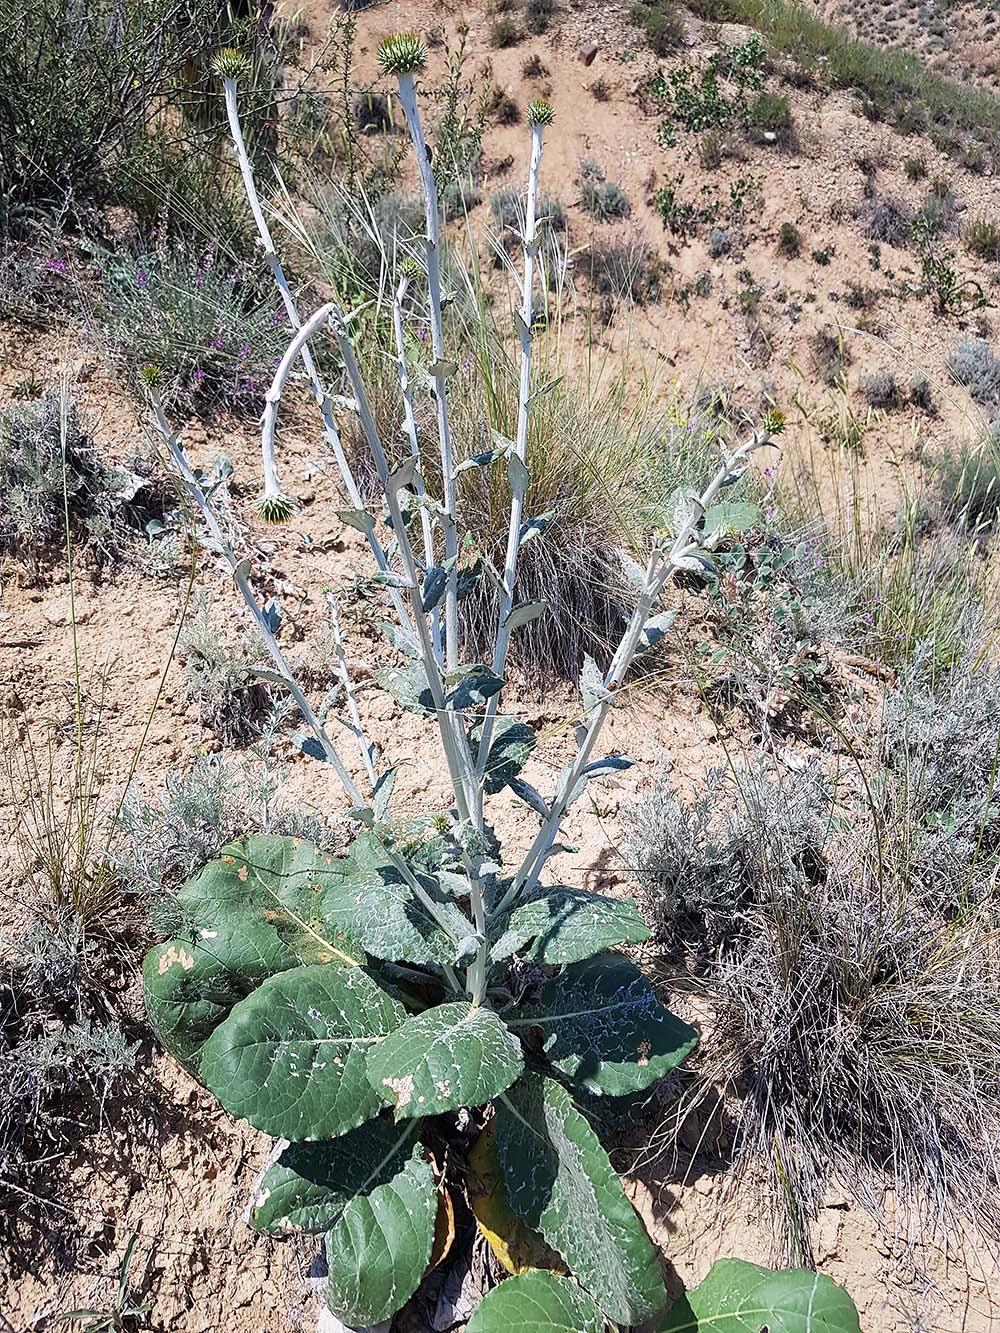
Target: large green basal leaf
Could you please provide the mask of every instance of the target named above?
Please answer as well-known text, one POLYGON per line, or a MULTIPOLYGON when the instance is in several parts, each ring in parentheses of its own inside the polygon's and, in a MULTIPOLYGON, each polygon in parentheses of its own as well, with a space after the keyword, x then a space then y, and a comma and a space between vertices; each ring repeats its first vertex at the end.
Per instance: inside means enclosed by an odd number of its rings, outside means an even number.
POLYGON ((397 1125, 386 1112, 339 1137, 321 1142, 288 1143, 260 1180, 251 1201, 250 1222, 257 1230, 275 1235, 291 1232, 321 1233, 334 1227, 352 1201, 392 1179, 402 1169, 415 1147, 416 1124, 397 1125))
POLYGON ((509 1087, 523 1070, 522 1046, 493 1011, 460 1001, 444 1004, 410 1017, 368 1055, 368 1079, 381 1097, 394 1104, 397 1118, 421 1117, 467 1106, 479 1106, 509 1087))
POLYGON ((353 872, 325 895, 324 906, 333 919, 350 921, 352 928, 372 956, 383 959, 423 963, 452 964, 456 958, 456 943, 469 933, 469 923, 449 896, 439 887, 434 879, 414 870, 423 888, 436 903, 441 914, 454 925, 452 938, 412 893, 376 838, 370 834, 363 834, 353 842, 349 859, 353 872))
POLYGON ((265 979, 279 971, 294 967, 300 962, 272 929, 238 921, 230 921, 215 929, 197 933, 191 938, 173 938, 148 950, 143 963, 143 979, 146 1010, 151 1026, 163 1046, 191 1072, 198 1074, 201 1047, 234 1005, 265 979))
POLYGON ((803 1269, 774 1272, 741 1260, 726 1258, 715 1263, 704 1281, 673 1303, 657 1333, 761 1333, 765 1329, 770 1333, 861 1333, 857 1311, 849 1295, 828 1277, 803 1269))
POLYGON ((234 1008, 206 1042, 201 1054, 201 1074, 206 1084, 226 1109, 266 1132, 295 1141, 320 1139, 341 1135, 374 1117, 385 1102, 366 1079, 366 1055, 405 1019, 404 1009, 362 969, 309 964, 271 977, 234 1008))
POLYGON ((544 986, 538 1004, 522 1007, 508 1023, 516 1032, 533 1027, 541 1030, 545 1057, 567 1076, 583 1084, 590 1091, 612 1095, 623 1095, 642 1090, 682 1061, 696 1045, 697 1032, 661 1006, 645 976, 622 955, 604 954, 570 966, 544 986))
POLYGON ((658 1257, 602 1146, 565 1087, 548 1078, 532 1075, 523 1078, 497 1101, 497 1149, 512 1210, 557 1250, 610 1320, 626 1325, 638 1323, 662 1309, 667 1300, 658 1257))
POLYGON ((503 923, 503 931, 491 949, 491 957, 497 962, 517 953, 531 961, 553 964, 566 964, 580 961, 602 951, 624 943, 639 943, 649 938, 650 932, 633 904, 574 888, 559 886, 550 889, 515 908, 503 923))
POLYGON ((348 918, 331 912, 330 898, 344 902, 343 882, 358 878, 358 871, 349 859, 331 856, 301 838, 277 836, 253 836, 228 844, 216 859, 182 887, 177 898, 186 918, 197 935, 238 924, 271 930, 304 963, 323 962, 364 963, 365 951, 348 918))
POLYGON ((565 1278, 540 1271, 533 1271, 504 1281, 487 1295, 468 1323, 466 1333, 605 1333, 605 1319, 591 1297, 577 1285, 565 1278))
POLYGON ((367 1325, 388 1318, 414 1292, 429 1262, 434 1236, 437 1197, 433 1173, 416 1136, 416 1124, 397 1125, 385 1114, 338 1138, 322 1143, 289 1144, 260 1181, 251 1209, 251 1223, 258 1229, 275 1235, 291 1231, 325 1232, 330 1280, 328 1303, 338 1316, 353 1325, 367 1325))
POLYGON ((431 1258, 437 1209, 437 1194, 433 1171, 417 1144, 402 1169, 390 1179, 354 1199, 325 1240, 329 1278, 327 1303, 337 1317, 352 1327, 371 1326, 391 1317, 416 1290, 431 1258))

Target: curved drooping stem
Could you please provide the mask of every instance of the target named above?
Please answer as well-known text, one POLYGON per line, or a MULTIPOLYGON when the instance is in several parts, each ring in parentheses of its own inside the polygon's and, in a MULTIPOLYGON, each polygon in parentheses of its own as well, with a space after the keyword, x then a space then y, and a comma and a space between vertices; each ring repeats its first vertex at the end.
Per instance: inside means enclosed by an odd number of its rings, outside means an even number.
MULTIPOLYGON (((520 471, 511 472, 511 502, 500 607, 493 662, 493 674, 502 678, 505 669, 511 631, 509 618, 513 603, 525 497, 527 492, 527 447, 531 405, 531 377, 534 264, 538 241, 536 212, 545 120, 534 119, 531 124, 531 146, 524 228, 522 238, 524 266, 521 294, 522 298, 517 329, 520 348, 520 378, 514 455, 520 465, 520 471)), ((478 756, 478 774, 486 774, 498 701, 495 696, 488 701, 478 756)))
MULTIPOLYGON (((276 250, 258 195, 252 166, 246 147, 240 119, 235 77, 223 77, 224 97, 231 137, 247 200, 266 259, 292 329, 297 332, 303 327, 301 317, 276 250)), ((345 453, 333 413, 330 397, 323 387, 316 364, 306 340, 299 346, 299 354, 323 423, 323 436, 335 459, 350 506, 359 510, 364 508, 359 488, 345 453)), ((262 516, 271 520, 287 517, 293 506, 280 487, 272 437, 272 448, 264 468, 264 489, 260 503, 262 516)), ((388 574, 389 568, 387 555, 373 528, 365 534, 379 570, 388 574)), ((394 609, 403 622, 407 619, 404 605, 397 592, 390 586, 389 593, 394 609)))
POLYGON ((445 359, 443 334, 439 220, 437 189, 420 118, 413 73, 400 71, 398 78, 400 100, 413 145, 424 197, 426 225, 426 260, 428 284, 432 361, 429 371, 433 381, 441 459, 443 506, 442 522, 445 536, 445 555, 448 566, 445 599, 445 651, 448 670, 453 671, 459 666, 458 621, 458 565, 459 546, 457 520, 454 456, 447 404, 447 380, 454 371, 454 364, 445 359))

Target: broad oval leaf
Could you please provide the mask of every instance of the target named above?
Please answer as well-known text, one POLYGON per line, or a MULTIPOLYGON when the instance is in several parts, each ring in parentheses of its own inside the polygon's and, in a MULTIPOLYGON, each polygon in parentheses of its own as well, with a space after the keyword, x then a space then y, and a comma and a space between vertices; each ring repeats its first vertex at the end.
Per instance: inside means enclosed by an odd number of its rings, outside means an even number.
POLYGON ((369 1081, 380 1097, 394 1105, 397 1118, 422 1117, 466 1106, 479 1106, 511 1085, 524 1069, 520 1044, 495 1012, 460 1001, 440 1005, 408 1018, 394 1033, 369 1054, 367 1066, 369 1081))
POLYGON ((633 904, 574 888, 560 886, 548 890, 515 908, 502 923, 502 933, 491 949, 491 957, 498 962, 517 953, 531 961, 552 964, 567 964, 577 962, 620 944, 641 942, 649 938, 650 932, 633 904))
POLYGON ((469 922, 446 891, 433 878, 411 867, 428 896, 436 903, 439 913, 451 926, 451 934, 444 930, 427 908, 413 893, 392 861, 378 837, 370 833, 362 833, 352 844, 347 863, 349 870, 338 882, 327 884, 323 901, 324 911, 333 919, 350 921, 353 932, 373 957, 391 961, 449 964, 454 961, 457 941, 469 932, 469 922))
MULTIPOLYGON (((496 721, 492 731, 489 753, 484 772, 485 790, 488 795, 495 794, 515 780, 534 749, 537 739, 535 731, 530 725, 512 717, 499 717, 496 721)), ((475 760, 479 762, 479 748, 483 728, 481 723, 470 729, 469 735, 475 760)))
POLYGON ((718 1260, 703 1281, 674 1302, 656 1333, 759 1333, 766 1328, 769 1333, 861 1333, 857 1309, 848 1294, 828 1277, 805 1269, 775 1272, 738 1259, 718 1260))
POLYGON ((507 1279, 487 1294, 467 1325, 466 1333, 604 1333, 606 1320, 592 1298, 576 1284, 563 1277, 536 1271, 507 1279))
POLYGON ((275 1235, 291 1232, 321 1233, 334 1228, 354 1199, 369 1193, 398 1174, 414 1151, 416 1124, 398 1125, 386 1112, 339 1137, 322 1142, 290 1142, 261 1177, 251 1200, 250 1221, 256 1230, 275 1235))
POLYGON ((642 1090, 681 1062, 697 1043, 697 1032, 661 1006, 650 984, 637 967, 621 955, 604 954, 570 966, 546 984, 538 1004, 523 1007, 508 1022, 515 1031, 534 1026, 541 1029, 545 1056, 565 1075, 583 1084, 589 1091, 611 1095, 623 1095, 642 1090))
POLYGON ((416 1142, 408 1160, 392 1177, 353 1198, 335 1227, 327 1234, 325 1243, 329 1280, 326 1303, 337 1317, 353 1327, 369 1326, 390 1318, 416 1290, 431 1259, 437 1210, 437 1193, 433 1170, 416 1142))
POLYGON ((203 1080, 225 1108, 263 1131, 292 1140, 313 1140, 343 1134, 375 1116, 384 1103, 366 1079, 366 1055, 405 1019, 405 1010, 362 969, 312 965, 277 974, 234 1007, 205 1044, 200 1061, 203 1080))
POLYGON ((305 839, 283 836, 251 836, 226 845, 216 858, 179 890, 177 898, 185 917, 204 941, 227 928, 263 928, 273 934, 301 962, 340 962, 348 965, 365 961, 364 948, 350 933, 349 922, 331 911, 327 897, 331 889, 354 870, 349 860, 324 852, 305 839))
POLYGON ((556 1248, 609 1319, 624 1325, 638 1323, 661 1310, 667 1300, 657 1252, 627 1197, 617 1174, 595 1134, 565 1087, 551 1079, 529 1074, 497 1101, 497 1148, 512 1210, 556 1248))

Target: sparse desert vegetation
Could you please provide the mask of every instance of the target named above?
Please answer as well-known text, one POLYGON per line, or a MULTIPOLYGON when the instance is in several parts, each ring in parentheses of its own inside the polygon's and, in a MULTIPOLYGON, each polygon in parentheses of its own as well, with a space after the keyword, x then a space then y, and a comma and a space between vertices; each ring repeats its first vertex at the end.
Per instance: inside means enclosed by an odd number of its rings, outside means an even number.
POLYGON ((161 7, 142 1, 0 3, 0 624, 4 921, 0 929, 0 1325, 6 1328, 261 1333, 743 1330, 753 1333, 988 1333, 1000 1274, 1000 959, 997 955, 1000 493, 998 92, 989 61, 1000 26, 975 6, 672 0, 491 0, 457 18, 420 2, 161 7))

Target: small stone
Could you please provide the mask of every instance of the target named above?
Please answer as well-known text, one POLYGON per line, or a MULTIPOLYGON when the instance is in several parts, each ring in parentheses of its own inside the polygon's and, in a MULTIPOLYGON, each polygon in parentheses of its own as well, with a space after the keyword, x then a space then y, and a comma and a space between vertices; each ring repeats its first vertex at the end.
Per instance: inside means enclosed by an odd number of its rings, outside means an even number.
POLYGON ((579 51, 579 57, 583 64, 589 67, 594 61, 598 52, 598 47, 596 43, 588 43, 581 47, 579 51))

